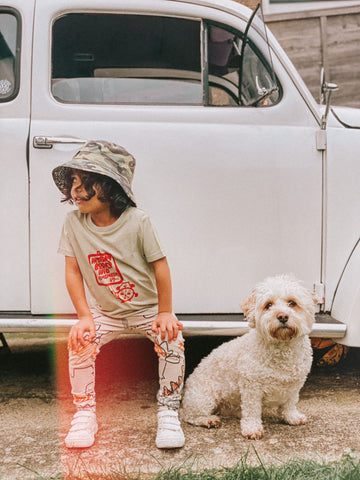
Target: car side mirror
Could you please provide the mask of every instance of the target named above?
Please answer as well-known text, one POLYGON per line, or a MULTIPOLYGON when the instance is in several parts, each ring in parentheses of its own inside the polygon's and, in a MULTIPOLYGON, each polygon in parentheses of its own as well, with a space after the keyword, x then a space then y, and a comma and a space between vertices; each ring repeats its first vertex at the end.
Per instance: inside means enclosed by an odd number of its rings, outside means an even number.
POLYGON ((320 89, 321 87, 320 94, 320 104, 326 106, 325 111, 322 117, 322 123, 321 127, 324 131, 326 129, 327 119, 330 108, 331 103, 331 99, 332 93, 339 89, 338 85, 334 83, 326 82, 324 69, 323 66, 321 70, 320 89))

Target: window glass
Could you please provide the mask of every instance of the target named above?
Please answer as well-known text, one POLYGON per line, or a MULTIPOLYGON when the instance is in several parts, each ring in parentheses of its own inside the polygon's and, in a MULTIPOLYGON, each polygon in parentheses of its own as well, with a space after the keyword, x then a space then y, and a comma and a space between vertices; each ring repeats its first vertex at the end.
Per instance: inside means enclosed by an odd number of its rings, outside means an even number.
POLYGON ((14 13, 5 12, 0 10, 0 102, 9 101, 16 95, 18 79, 16 73, 18 61, 17 54, 18 30, 18 23, 17 18, 14 13))
POLYGON ((217 106, 235 106, 233 105, 262 107, 272 105, 278 102, 280 98, 280 90, 273 80, 274 76, 271 68, 248 38, 244 46, 243 44, 242 34, 229 30, 222 26, 208 25, 208 71, 209 93, 209 104, 217 106), (266 92, 272 92, 268 96, 266 92))
POLYGON ((201 68, 200 55, 200 22, 195 20, 139 15, 77 14, 64 15, 54 23, 52 49, 52 93, 59 101, 76 103, 145 104, 202 104, 201 68))

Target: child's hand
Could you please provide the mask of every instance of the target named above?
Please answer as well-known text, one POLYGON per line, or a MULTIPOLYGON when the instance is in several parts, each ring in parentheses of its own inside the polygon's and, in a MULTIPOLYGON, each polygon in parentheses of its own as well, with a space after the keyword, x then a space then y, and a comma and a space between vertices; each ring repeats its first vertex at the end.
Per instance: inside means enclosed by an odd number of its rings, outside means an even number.
POLYGON ((77 352, 80 348, 85 346, 92 341, 95 337, 95 324, 92 318, 82 318, 71 328, 68 341, 68 347, 70 351, 77 352))
POLYGON ((159 329, 161 333, 161 340, 165 340, 167 332, 168 336, 168 341, 176 340, 179 330, 183 330, 183 325, 176 317, 173 313, 167 312, 160 312, 152 323, 152 331, 157 334, 159 334, 159 329))

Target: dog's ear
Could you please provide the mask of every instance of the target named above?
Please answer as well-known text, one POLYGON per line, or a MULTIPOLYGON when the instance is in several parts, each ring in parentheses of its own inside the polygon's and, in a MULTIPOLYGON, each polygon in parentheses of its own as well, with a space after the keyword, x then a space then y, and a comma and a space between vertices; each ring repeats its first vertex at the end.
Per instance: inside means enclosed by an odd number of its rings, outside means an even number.
POLYGON ((255 290, 253 290, 248 298, 240 303, 240 307, 243 311, 248 321, 250 329, 251 328, 255 328, 255 313, 256 299, 256 295, 255 290))

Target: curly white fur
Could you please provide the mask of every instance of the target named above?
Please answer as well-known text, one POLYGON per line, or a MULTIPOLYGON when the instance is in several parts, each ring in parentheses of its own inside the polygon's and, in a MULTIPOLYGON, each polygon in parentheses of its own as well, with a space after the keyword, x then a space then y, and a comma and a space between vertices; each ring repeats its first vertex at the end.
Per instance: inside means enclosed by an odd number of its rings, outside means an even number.
POLYGON ((217 414, 223 406, 230 407, 231 413, 240 416, 241 409, 241 432, 244 437, 251 439, 260 439, 264 433, 262 422, 262 402, 278 407, 284 421, 292 425, 299 425, 306 422, 306 417, 297 410, 296 405, 299 399, 299 392, 305 381, 312 364, 312 352, 309 336, 314 319, 317 298, 297 280, 286 275, 269 278, 259 284, 246 300, 241 305, 251 328, 249 333, 221 345, 204 358, 187 380, 182 405, 182 414, 185 421, 198 426, 215 427, 220 424, 220 418, 217 414))

